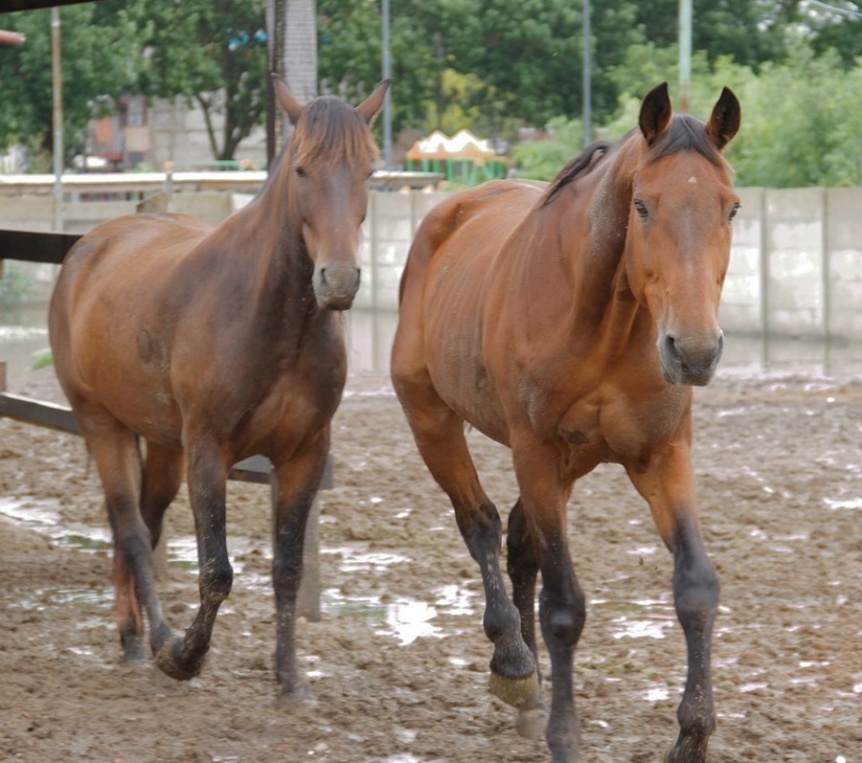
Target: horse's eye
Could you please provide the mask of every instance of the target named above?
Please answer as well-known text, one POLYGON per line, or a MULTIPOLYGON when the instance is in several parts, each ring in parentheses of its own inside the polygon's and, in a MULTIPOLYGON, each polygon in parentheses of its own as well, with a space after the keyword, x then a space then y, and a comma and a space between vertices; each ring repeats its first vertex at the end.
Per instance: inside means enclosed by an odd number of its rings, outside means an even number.
POLYGON ((732 208, 728 216, 728 221, 731 223, 736 216, 741 206, 737 201, 732 208))
POLYGON ((648 215, 648 211, 646 207, 642 201, 636 198, 633 203, 637 213, 641 219, 647 219, 648 215))
POLYGON ((298 166, 296 169, 296 173, 298 177, 302 178, 306 178, 307 174, 305 170, 302 166, 298 166))

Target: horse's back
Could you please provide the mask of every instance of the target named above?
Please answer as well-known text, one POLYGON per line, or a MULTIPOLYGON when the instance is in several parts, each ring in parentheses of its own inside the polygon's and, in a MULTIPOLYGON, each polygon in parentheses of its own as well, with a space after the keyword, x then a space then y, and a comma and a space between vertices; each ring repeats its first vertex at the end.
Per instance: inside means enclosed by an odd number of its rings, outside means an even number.
POLYGON ((135 214, 119 217, 96 226, 76 243, 65 258, 58 282, 62 290, 62 285, 104 270, 113 271, 137 260, 139 265, 147 267, 155 272, 159 270, 159 262, 173 260, 203 238, 212 230, 212 226, 202 221, 183 215, 161 214, 135 214))
POLYGON ((542 190, 540 186, 513 180, 491 182, 454 194, 434 207, 423 220, 417 231, 408 256, 404 287, 416 270, 424 270, 433 255, 446 247, 447 242, 454 238, 460 241, 467 236, 474 236, 485 244, 476 251, 493 252, 498 244, 517 226, 535 202, 542 190))
POLYGON ((413 313, 435 299, 435 293, 448 301, 460 299, 473 304, 483 286, 498 270, 495 260, 505 255, 507 241, 539 198, 542 191, 541 186, 513 180, 491 182, 455 194, 434 207, 425 218, 417 231, 410 249, 401 282, 400 295, 401 324, 410 322, 413 313))

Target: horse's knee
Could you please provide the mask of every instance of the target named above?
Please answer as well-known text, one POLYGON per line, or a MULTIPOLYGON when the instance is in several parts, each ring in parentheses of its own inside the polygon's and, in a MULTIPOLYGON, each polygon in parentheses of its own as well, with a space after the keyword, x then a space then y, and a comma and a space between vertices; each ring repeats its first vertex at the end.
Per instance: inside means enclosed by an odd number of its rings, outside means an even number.
POLYGON ((131 573, 136 576, 141 569, 143 565, 151 564, 152 554, 152 549, 150 541, 149 533, 145 531, 144 533, 130 535, 118 541, 118 548, 126 565, 131 573))
POLYGON ((231 565, 226 560, 222 563, 212 563, 201 569, 200 578, 200 589, 202 594, 219 602, 227 598, 232 588, 233 572, 231 565))
POLYGON ((502 598, 498 600, 488 600, 483 618, 483 628, 488 639, 495 643, 500 639, 508 635, 520 633, 520 615, 518 611, 508 598, 502 598))
POLYGON ((540 606, 540 619, 543 633, 546 643, 562 647, 570 647, 576 644, 583 630, 586 620, 586 599, 581 589, 576 589, 567 601, 560 601, 552 600, 543 590, 540 606))
POLYGON ((678 569, 674 576, 674 597, 677 616, 684 629, 703 627, 711 620, 718 607, 720 587, 716 571, 705 557, 699 564, 683 569, 678 569))

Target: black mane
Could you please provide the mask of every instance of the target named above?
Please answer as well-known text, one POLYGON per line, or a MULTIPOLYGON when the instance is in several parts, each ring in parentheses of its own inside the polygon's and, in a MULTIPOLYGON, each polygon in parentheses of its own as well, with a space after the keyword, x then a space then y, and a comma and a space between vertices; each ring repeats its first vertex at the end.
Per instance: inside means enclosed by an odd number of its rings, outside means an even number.
POLYGON ((586 173, 599 160, 605 156, 610 149, 612 144, 606 141, 599 141, 590 145, 574 158, 560 171, 547 190, 542 204, 546 205, 553 201, 562 189, 586 173))
MULTIPOLYGON (((694 151, 716 166, 726 166, 726 161, 706 131, 704 123, 689 114, 675 114, 672 119, 670 126, 651 148, 646 161, 652 163, 680 151, 694 151)), ((587 173, 595 164, 609 153, 614 144, 604 141, 600 141, 592 144, 570 161, 558 174, 547 189, 542 204, 546 205, 552 202, 562 189, 587 173)), ((627 133, 619 142, 624 143, 632 134, 639 132, 637 127, 627 133)))
POLYGON ((689 114, 678 114, 673 117, 670 126, 654 145, 648 157, 648 162, 652 163, 662 158, 681 151, 693 151, 699 154, 716 166, 725 166, 725 160, 713 141, 707 133, 704 123, 689 114))

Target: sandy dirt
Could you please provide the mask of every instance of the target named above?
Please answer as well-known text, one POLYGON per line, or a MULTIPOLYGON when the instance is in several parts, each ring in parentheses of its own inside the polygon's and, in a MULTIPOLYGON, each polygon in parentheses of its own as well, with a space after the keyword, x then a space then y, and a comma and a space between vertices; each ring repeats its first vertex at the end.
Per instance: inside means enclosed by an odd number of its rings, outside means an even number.
MULTIPOLYGON (((300 656, 316 701, 289 707, 275 703, 273 599, 269 585, 269 488, 232 482, 229 491, 229 542, 235 570, 234 590, 218 616, 209 659, 199 678, 176 684, 149 665, 118 666, 119 647, 113 622, 108 551, 91 536, 106 524, 96 478, 79 438, 0 419, 0 571, 0 760, 46 761, 187 762, 480 763, 548 760, 544 742, 517 737, 513 712, 486 691, 491 647, 481 631, 481 581, 455 526, 450 506, 421 464, 385 375, 352 375, 334 426, 335 488, 320 494, 324 616, 299 628, 300 656), (425 628, 417 636, 403 630, 411 620, 425 628)), ((713 657, 718 727, 711 744, 712 761, 862 762, 862 377, 720 372, 712 386, 695 393, 695 462, 703 529, 723 587, 713 657)), ((658 761, 676 736, 676 711, 685 675, 685 644, 672 610, 670 557, 660 545, 646 508, 619 468, 607 466, 580 482, 571 501, 569 536, 580 582, 589 596, 588 622, 576 656, 577 703, 582 723, 582 761, 658 761)), ((488 493, 506 513, 516 497, 506 451, 474 433, 470 437, 488 493)), ((188 626, 197 604, 196 571, 174 564, 159 586, 174 629, 188 626)), ((172 547, 193 533, 184 492, 168 514, 172 547)), ((50 368, 16 381, 21 392, 45 399, 56 393, 50 368)))

